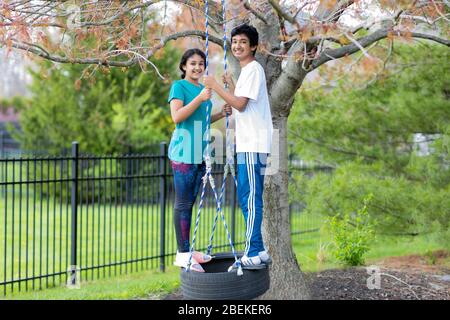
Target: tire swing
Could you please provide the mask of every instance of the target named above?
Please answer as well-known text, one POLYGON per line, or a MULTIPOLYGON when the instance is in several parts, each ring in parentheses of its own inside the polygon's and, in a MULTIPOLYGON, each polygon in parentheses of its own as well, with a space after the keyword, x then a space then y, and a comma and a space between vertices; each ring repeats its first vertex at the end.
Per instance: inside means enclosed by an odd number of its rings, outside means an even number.
MULTIPOLYGON (((188 265, 186 269, 182 269, 180 277, 182 294, 185 299, 223 300, 252 299, 264 294, 270 287, 269 269, 265 263, 243 271, 240 259, 243 254, 236 252, 232 241, 221 205, 228 174, 232 175, 235 185, 237 185, 234 166, 234 161, 229 134, 229 118, 226 114, 226 159, 220 197, 216 191, 215 182, 211 172, 212 170, 209 143, 207 144, 204 158, 206 166, 206 171, 203 179, 201 198, 198 209, 188 265), (201 273, 190 270, 191 263, 194 250, 197 232, 206 189, 208 181, 213 192, 217 206, 214 222, 206 254, 211 254, 213 239, 219 215, 220 215, 227 234, 228 240, 231 248, 231 252, 216 253, 208 263, 201 264, 205 272, 201 273), (228 269, 233 263, 237 267, 228 272, 228 269)), ((224 38, 224 71, 227 72, 227 50, 225 0, 222 0, 224 38)), ((205 0, 205 14, 206 20, 205 24, 206 34, 206 73, 208 76, 208 47, 209 43, 208 24, 208 0, 205 0)), ((206 124, 206 140, 210 141, 210 127, 209 104, 208 106, 206 124)))

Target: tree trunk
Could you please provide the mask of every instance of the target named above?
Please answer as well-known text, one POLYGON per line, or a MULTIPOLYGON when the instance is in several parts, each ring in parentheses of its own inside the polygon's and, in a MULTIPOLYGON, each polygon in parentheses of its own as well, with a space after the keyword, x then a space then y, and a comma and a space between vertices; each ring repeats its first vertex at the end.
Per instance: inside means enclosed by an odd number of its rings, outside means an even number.
POLYGON ((257 58, 265 70, 273 119, 274 129, 278 131, 280 137, 274 136, 275 151, 272 155, 278 163, 278 170, 272 175, 266 175, 265 180, 264 205, 263 235, 265 245, 273 259, 273 263, 270 268, 271 281, 270 288, 260 299, 308 299, 310 295, 303 275, 298 265, 296 258, 293 253, 290 233, 291 229, 288 204, 287 121, 289 113, 293 104, 295 94, 300 86, 307 73, 295 59, 282 70, 282 60, 275 54, 284 54, 280 41, 280 19, 269 3, 265 0, 257 0, 252 3, 264 17, 267 23, 255 18, 251 18, 251 23, 259 32, 259 43, 269 52, 276 53, 270 56, 262 51, 257 53, 257 58))
MULTIPOLYGON (((274 143, 279 143, 279 168, 277 173, 265 176, 264 207, 263 236, 265 245, 273 259, 273 263, 270 267, 270 276, 271 280, 270 289, 260 299, 287 299, 291 300, 310 299, 310 293, 303 274, 300 269, 292 249, 291 236, 291 229, 288 205, 288 190, 287 123, 287 115, 281 115, 273 114, 274 129, 279 131, 279 142, 274 139, 274 143)), ((276 152, 272 156, 277 157, 276 152)))

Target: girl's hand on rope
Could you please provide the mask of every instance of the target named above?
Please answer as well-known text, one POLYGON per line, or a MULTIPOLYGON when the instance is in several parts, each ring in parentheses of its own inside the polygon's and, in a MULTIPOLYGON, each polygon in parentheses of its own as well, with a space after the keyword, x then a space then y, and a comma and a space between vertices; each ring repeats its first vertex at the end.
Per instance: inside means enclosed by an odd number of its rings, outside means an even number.
POLYGON ((204 88, 200 93, 199 96, 203 103, 204 102, 208 100, 211 99, 212 91, 212 90, 208 88, 204 88))
POLYGON ((228 116, 232 115, 232 109, 231 105, 227 104, 224 104, 222 107, 222 113, 223 117, 226 117, 228 114, 228 116))
POLYGON ((232 76, 227 73, 226 73, 222 75, 222 79, 223 83, 229 86, 235 87, 234 82, 232 76))
POLYGON ((212 89, 214 90, 218 84, 214 76, 209 75, 205 75, 203 79, 203 83, 206 88, 212 89))

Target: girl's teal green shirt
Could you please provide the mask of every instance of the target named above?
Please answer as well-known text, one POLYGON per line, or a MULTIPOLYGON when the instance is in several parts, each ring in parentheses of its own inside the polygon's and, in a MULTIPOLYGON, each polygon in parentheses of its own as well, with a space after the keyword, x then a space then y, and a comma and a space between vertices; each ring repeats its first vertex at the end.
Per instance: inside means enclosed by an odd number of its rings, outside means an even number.
MULTIPOLYGON (((207 109, 209 105, 209 116, 211 116, 212 103, 209 99, 200 105, 193 114, 184 121, 177 124, 171 139, 168 152, 169 159, 179 162, 190 164, 201 164, 203 159, 203 154, 207 144, 204 140, 206 129, 206 119, 207 109)), ((200 84, 198 86, 184 79, 176 81, 172 84, 168 100, 169 104, 172 99, 178 99, 183 101, 183 107, 189 104, 203 90, 204 86, 200 84)))

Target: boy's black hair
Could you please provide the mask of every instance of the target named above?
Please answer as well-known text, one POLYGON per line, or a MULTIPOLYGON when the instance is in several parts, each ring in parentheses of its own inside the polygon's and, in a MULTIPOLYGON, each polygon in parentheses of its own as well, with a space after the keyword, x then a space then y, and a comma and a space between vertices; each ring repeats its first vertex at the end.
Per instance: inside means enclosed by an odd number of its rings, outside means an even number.
POLYGON ((186 75, 186 73, 183 69, 182 67, 186 65, 188 59, 194 55, 198 55, 204 60, 205 66, 206 64, 206 57, 205 53, 201 50, 197 48, 192 48, 194 49, 190 49, 185 52, 182 57, 179 66, 180 71, 181 69, 182 75, 181 73, 181 78, 184 79, 186 75))
MULTIPOLYGON (((250 44, 251 47, 256 46, 258 45, 259 39, 259 35, 257 31, 254 27, 247 24, 243 24, 234 28, 231 33, 231 40, 232 40, 234 36, 243 34, 247 36, 249 38, 250 44)), ((255 55, 257 50, 253 50, 253 55, 255 55)))

